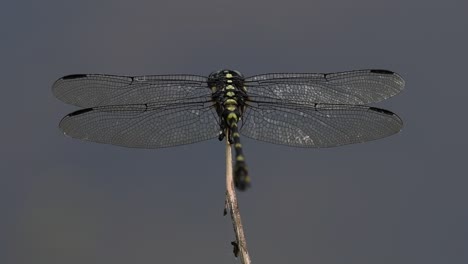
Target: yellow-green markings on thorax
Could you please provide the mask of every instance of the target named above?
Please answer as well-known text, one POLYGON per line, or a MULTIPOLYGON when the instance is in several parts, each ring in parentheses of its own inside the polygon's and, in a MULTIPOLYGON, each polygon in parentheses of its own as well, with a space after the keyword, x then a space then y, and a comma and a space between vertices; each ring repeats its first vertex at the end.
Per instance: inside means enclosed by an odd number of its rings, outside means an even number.
POLYGON ((230 112, 227 116, 226 120, 231 127, 236 126, 238 121, 238 116, 235 112, 237 108, 237 101, 235 98, 235 90, 236 88, 232 85, 233 81, 231 80, 234 76, 230 73, 225 74, 226 82, 227 86, 226 84, 225 90, 227 91, 225 95, 228 99, 225 100, 223 104, 224 104, 225 108, 230 112))
POLYGON ((227 119, 227 120, 229 124, 236 123, 237 123, 238 119, 237 114, 236 114, 233 112, 232 112, 228 114, 227 119))
POLYGON ((233 99, 229 99, 225 100, 224 104, 227 110, 231 111, 231 112, 236 110, 237 106, 237 100, 233 99))
POLYGON ((225 104, 230 105, 228 104, 237 105, 237 100, 233 99, 227 99, 225 102, 225 104))

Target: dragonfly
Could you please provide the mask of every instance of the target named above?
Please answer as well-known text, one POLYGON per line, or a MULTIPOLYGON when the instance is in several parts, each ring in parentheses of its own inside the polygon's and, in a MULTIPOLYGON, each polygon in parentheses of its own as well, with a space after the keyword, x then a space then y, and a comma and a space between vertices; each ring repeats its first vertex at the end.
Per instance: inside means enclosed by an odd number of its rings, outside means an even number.
POLYGON ((246 77, 237 70, 222 69, 205 76, 183 74, 167 75, 123 76, 100 74, 75 74, 62 77, 53 84, 52 92, 60 101, 83 108, 66 115, 58 125, 65 135, 82 140, 134 148, 163 148, 195 143, 211 139, 228 140, 235 150, 234 181, 237 190, 246 190, 251 182, 240 138, 241 136, 270 143, 295 147, 314 148, 324 148, 364 142, 383 138, 399 132, 403 125, 401 118, 394 112, 368 105, 390 98, 404 89, 405 82, 401 76, 391 71, 375 69, 359 70, 331 73, 270 73, 246 77))

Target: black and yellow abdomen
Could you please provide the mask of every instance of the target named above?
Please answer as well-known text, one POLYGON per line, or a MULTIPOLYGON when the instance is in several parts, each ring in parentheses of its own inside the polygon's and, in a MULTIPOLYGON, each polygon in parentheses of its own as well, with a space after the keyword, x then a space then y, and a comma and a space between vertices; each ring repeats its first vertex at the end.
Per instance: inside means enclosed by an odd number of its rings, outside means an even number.
POLYGON ((222 70, 212 73, 209 77, 208 83, 212 91, 212 99, 215 103, 216 110, 221 121, 220 126, 221 131, 227 136, 227 140, 234 146, 235 154, 234 177, 235 186, 240 190, 244 190, 248 188, 250 184, 250 180, 240 140, 240 136, 238 128, 238 124, 242 117, 247 95, 244 86, 244 77, 239 72, 230 70, 222 70))

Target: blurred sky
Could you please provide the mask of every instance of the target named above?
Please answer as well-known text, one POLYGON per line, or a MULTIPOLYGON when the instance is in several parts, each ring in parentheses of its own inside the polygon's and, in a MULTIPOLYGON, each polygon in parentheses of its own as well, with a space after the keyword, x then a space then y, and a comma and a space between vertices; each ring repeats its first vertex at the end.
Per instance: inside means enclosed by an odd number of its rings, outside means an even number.
POLYGON ((371 68, 388 69, 403 75, 407 85, 403 93, 378 105, 393 111, 403 118, 405 126, 400 134, 378 141, 329 149, 296 149, 244 139, 243 143, 253 182, 251 190, 238 195, 249 248, 254 263, 318 263, 323 264, 392 263, 459 264, 468 263, 468 197, 466 104, 468 89, 466 82, 468 36, 467 1, 373 1, 369 0, 269 1, 165 1, 57 1, 3 1, 0 10, 1 129, 0 168, 0 264, 149 263, 236 263, 230 243, 234 238, 230 218, 222 216, 225 188, 224 144, 215 140, 197 144, 159 150, 139 150, 79 141, 63 136, 57 125, 63 116, 76 109, 52 97, 51 85, 57 78, 71 73, 150 74, 183 73, 206 75, 221 68, 237 69, 247 76, 269 72, 329 72, 371 68))

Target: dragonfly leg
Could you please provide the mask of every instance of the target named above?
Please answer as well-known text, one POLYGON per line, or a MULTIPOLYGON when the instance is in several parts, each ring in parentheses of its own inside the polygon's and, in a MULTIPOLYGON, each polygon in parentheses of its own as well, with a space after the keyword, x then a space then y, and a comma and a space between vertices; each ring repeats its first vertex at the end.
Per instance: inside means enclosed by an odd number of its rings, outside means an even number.
POLYGON ((232 241, 231 244, 233 247, 233 252, 235 257, 237 258, 239 254, 240 251, 238 243, 236 241, 232 241))
POLYGON ((219 133, 218 139, 220 140, 218 141, 222 141, 225 137, 225 134, 223 130, 222 129, 219 133))

